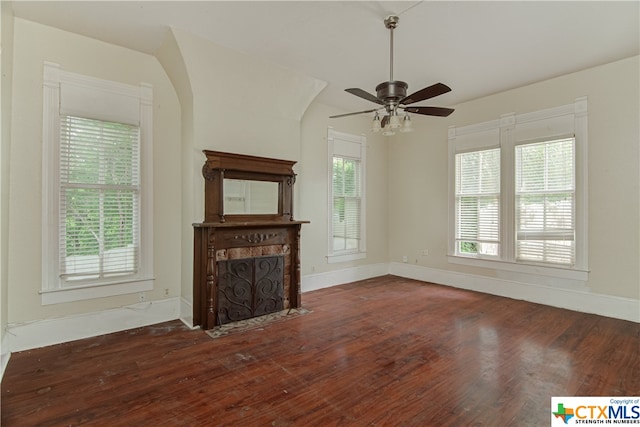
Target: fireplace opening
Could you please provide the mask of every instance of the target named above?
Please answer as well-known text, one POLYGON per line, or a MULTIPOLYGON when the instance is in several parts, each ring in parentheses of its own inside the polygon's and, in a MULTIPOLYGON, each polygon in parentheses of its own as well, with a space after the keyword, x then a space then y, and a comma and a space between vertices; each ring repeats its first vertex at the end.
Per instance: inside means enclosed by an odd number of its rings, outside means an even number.
POLYGON ((217 298, 217 321, 219 325, 259 316, 283 310, 284 306, 284 255, 276 255, 218 261, 218 272, 219 276, 217 298))

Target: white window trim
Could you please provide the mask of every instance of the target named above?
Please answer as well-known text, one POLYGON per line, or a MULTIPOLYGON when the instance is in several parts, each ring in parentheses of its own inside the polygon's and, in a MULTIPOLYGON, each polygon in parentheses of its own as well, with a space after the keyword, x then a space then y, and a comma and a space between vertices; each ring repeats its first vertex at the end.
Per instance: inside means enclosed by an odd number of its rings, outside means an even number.
POLYGON ((461 127, 450 126, 448 131, 449 169, 448 179, 449 191, 449 220, 448 261, 452 263, 520 273, 533 274, 559 278, 584 281, 588 280, 588 180, 587 97, 574 99, 574 103, 548 109, 517 115, 513 113, 502 115, 499 119, 461 127), (575 213, 576 241, 576 261, 574 266, 568 267, 545 264, 515 262, 515 145, 537 140, 568 137, 567 135, 575 136, 575 161, 576 197, 575 213), (499 259, 478 258, 461 256, 455 253, 455 154, 461 152, 496 147, 501 146, 501 201, 500 216, 501 220, 500 237, 501 245, 499 259))
MULTIPOLYGON (((153 290, 153 193, 152 110, 152 86, 144 83, 134 86, 90 77, 61 70, 58 64, 45 62, 43 80, 43 118, 42 223, 42 276, 41 301, 43 305, 54 304, 153 290), (59 147, 61 84, 82 88, 89 88, 109 96, 129 97, 139 103, 140 151, 141 172, 140 179, 141 194, 140 215, 143 219, 140 224, 140 250, 141 256, 139 270, 136 276, 93 285, 61 288, 59 277, 59 252, 58 248, 59 230, 59 188, 58 153, 59 147)), ((117 122, 117 112, 111 119, 117 122)), ((101 117, 103 121, 110 117, 101 117)))
POLYGON ((366 258, 366 156, 366 137, 363 135, 355 135, 337 131, 332 128, 328 128, 328 196, 328 216, 327 220, 328 228, 327 234, 328 238, 328 248, 327 263, 337 263, 351 261, 366 258), (333 195, 332 182, 333 172, 332 168, 334 152, 334 139, 338 139, 355 143, 360 145, 360 155, 358 159, 361 163, 361 195, 360 249, 357 251, 348 251, 334 252, 333 249, 332 223, 333 207, 333 195))

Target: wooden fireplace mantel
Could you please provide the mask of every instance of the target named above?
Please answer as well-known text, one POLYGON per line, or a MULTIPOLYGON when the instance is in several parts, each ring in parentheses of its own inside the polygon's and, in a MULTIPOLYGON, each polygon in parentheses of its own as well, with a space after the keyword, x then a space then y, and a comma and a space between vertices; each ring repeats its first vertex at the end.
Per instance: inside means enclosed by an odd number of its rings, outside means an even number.
POLYGON ((287 221, 283 222, 203 223, 194 225, 194 286, 193 290, 194 306, 193 311, 194 325, 199 325, 204 329, 210 329, 219 324, 217 309, 218 305, 219 261, 229 259, 235 253, 240 257, 248 258, 276 254, 284 256, 284 287, 285 291, 283 308, 296 308, 301 306, 300 278, 300 227, 306 221, 287 221))
POLYGON ((210 329, 220 324, 219 303, 220 264, 235 259, 260 259, 271 256, 281 256, 284 269, 283 282, 283 309, 301 307, 300 276, 300 237, 301 225, 310 222, 293 220, 293 186, 295 182, 295 174, 292 168, 296 162, 205 150, 206 160, 202 170, 205 181, 205 222, 194 224, 193 312, 194 326, 198 325, 205 329, 210 329), (266 213, 225 213, 224 179, 277 182, 277 211, 266 213))

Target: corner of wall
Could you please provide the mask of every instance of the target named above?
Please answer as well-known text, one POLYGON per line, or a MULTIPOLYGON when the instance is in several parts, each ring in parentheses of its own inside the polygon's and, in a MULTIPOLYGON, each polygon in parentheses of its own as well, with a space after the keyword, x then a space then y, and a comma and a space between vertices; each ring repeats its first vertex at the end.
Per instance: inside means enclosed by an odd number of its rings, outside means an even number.
POLYGON ((12 92, 13 60, 13 14, 10 2, 2 2, 0 12, 0 44, 1 48, 0 69, 1 80, 0 87, 0 103, 1 107, 0 124, 0 192, 1 196, 0 203, 0 380, 3 374, 10 356, 6 331, 8 320, 8 241, 9 219, 9 171, 10 163, 12 92))
POLYGON ((194 118, 193 113, 193 93, 191 85, 191 79, 186 66, 182 52, 172 27, 166 37, 161 47, 155 52, 155 56, 162 66, 173 85, 179 98, 181 109, 181 166, 182 170, 181 179, 181 204, 182 208, 181 245, 182 250, 181 269, 181 298, 180 319, 188 319, 192 317, 190 306, 192 298, 192 290, 191 286, 192 272, 188 266, 192 266, 192 258, 191 223, 194 219, 196 209, 194 203, 193 154, 195 142, 194 118))

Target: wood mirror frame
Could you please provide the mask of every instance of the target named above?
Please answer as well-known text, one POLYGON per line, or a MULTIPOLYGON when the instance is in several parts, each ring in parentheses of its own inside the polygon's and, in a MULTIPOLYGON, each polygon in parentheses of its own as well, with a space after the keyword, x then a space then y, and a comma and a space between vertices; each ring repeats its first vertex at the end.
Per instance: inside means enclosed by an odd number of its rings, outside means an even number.
POLYGON ((293 221, 293 187, 296 175, 293 171, 293 165, 297 162, 284 160, 213 151, 203 150, 206 160, 201 172, 205 180, 205 223, 243 222, 262 221, 293 221), (278 212, 273 214, 224 214, 224 178, 244 180, 276 182, 278 186, 278 212))

